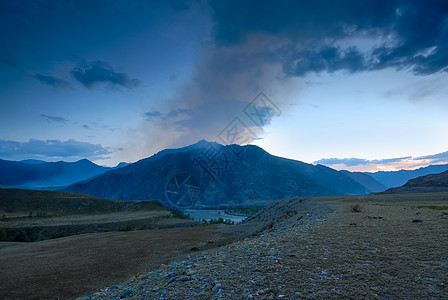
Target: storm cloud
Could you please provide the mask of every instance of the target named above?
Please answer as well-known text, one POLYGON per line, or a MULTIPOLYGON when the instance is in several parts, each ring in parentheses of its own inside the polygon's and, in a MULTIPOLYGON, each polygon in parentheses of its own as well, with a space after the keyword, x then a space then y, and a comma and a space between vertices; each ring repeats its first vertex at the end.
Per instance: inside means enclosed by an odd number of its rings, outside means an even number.
MULTIPOLYGON (((389 68, 408 71, 421 76, 448 71, 448 3, 443 1, 410 1, 370 0, 364 1, 346 0, 329 2, 324 0, 310 1, 284 1, 250 0, 246 1, 231 0, 206 2, 212 17, 211 40, 204 44, 201 55, 197 59, 192 81, 179 88, 169 103, 169 110, 180 108, 194 111, 194 115, 173 122, 191 136, 189 143, 200 137, 213 140, 219 131, 240 114, 242 109, 262 90, 282 109, 294 104, 294 100, 288 99, 288 85, 293 85, 296 93, 304 82, 297 81, 310 74, 344 72, 349 74, 374 71, 389 68), (202 131, 196 131, 201 126, 202 131)), ((148 116, 153 120, 157 116, 148 116)), ((258 135, 265 131, 260 130, 258 135)))
POLYGON ((239 45, 256 36, 271 42, 271 47, 265 49, 264 57, 268 60, 282 63, 285 74, 292 76, 304 76, 311 72, 333 72, 341 70, 352 72, 377 70, 391 67, 400 70, 404 69, 420 75, 426 75, 441 71, 446 73, 448 64, 448 3, 444 1, 403 1, 375 0, 361 1, 347 0, 331 2, 320 0, 310 2, 306 1, 283 1, 279 2, 250 0, 240 1, 212 2, 216 24, 214 34, 216 43, 223 46, 239 45))

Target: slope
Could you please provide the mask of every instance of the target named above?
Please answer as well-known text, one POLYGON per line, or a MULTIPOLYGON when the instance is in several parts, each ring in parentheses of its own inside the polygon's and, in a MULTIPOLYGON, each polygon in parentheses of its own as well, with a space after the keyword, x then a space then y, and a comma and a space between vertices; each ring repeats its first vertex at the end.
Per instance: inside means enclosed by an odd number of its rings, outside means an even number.
POLYGON ((109 171, 111 168, 99 166, 86 159, 80 160, 76 162, 50 162, 30 163, 29 161, 21 162, 2 160, 0 158, 0 186, 6 187, 33 188, 39 188, 60 187, 69 185, 109 171))
POLYGON ((400 187, 394 188, 390 188, 383 193, 387 194, 394 193, 392 194, 405 193, 423 193, 444 192, 448 192, 448 170, 439 174, 432 174, 415 178, 410 180, 404 185, 400 187))

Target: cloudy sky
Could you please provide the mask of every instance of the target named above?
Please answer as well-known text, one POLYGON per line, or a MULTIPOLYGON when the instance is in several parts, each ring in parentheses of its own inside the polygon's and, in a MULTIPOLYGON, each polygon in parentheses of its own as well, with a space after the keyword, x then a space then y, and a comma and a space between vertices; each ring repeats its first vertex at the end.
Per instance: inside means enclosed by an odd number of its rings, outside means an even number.
POLYGON ((1 0, 0 6, 0 158, 12 160, 35 158, 49 161, 87 158, 99 164, 114 165, 121 161, 132 162, 151 155, 165 148, 185 146, 201 139, 223 143, 253 143, 273 154, 312 163, 320 163, 340 169, 371 171, 418 167, 434 163, 448 163, 448 1, 345 0, 281 1, 205 1, 31 0, 1 0))

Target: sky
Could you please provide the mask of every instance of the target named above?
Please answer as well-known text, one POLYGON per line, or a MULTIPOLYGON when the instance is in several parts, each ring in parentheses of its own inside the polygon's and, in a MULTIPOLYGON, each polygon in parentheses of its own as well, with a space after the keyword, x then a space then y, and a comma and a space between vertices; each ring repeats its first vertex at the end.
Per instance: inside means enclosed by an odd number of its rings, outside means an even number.
POLYGON ((101 165, 113 166, 122 161, 133 162, 150 156, 166 148, 182 147, 204 139, 221 143, 255 144, 274 155, 351 171, 368 171, 410 169, 448 162, 448 1, 343 0, 285 1, 246 0, 198 1, 38 0, 0 0, 0 158, 9 160, 38 159, 49 161, 74 161, 85 158, 101 165))

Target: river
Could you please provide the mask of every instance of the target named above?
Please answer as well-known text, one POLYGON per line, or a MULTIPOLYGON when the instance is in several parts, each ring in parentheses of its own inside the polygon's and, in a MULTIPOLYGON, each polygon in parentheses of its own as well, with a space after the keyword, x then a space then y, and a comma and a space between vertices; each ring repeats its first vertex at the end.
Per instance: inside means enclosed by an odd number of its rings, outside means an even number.
POLYGON ((185 209, 187 210, 182 210, 184 213, 189 215, 196 220, 200 220, 205 219, 208 221, 212 219, 216 219, 223 218, 224 220, 229 219, 235 222, 236 223, 238 223, 242 221, 247 218, 246 216, 242 216, 232 215, 226 214, 224 210, 205 210, 185 209))

